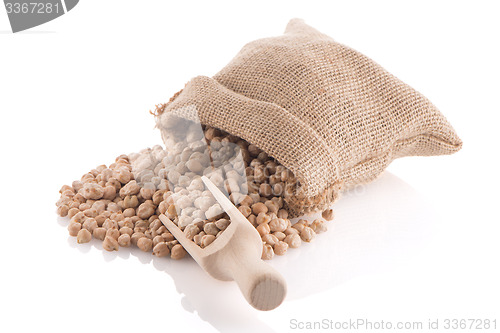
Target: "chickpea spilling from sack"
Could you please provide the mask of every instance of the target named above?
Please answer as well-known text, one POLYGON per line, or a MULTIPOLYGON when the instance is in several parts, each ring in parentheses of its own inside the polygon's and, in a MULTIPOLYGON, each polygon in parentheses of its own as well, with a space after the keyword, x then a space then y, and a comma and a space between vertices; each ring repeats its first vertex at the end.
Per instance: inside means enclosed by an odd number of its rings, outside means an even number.
POLYGON ((239 138, 210 127, 203 127, 204 138, 197 138, 181 142, 174 142, 164 150, 160 145, 127 155, 121 155, 109 166, 101 165, 82 176, 80 180, 74 181, 71 186, 65 185, 60 190, 61 197, 56 204, 59 216, 70 218, 68 229, 70 235, 76 237, 78 243, 87 243, 93 238, 101 240, 103 248, 109 252, 133 245, 146 252, 150 252, 159 257, 169 256, 174 259, 181 259, 186 255, 186 251, 160 221, 158 215, 164 214, 177 224, 186 236, 202 248, 207 247, 219 237, 230 224, 230 220, 203 184, 199 176, 205 173, 215 185, 226 189, 235 205, 257 230, 262 238, 263 246, 262 259, 271 259, 275 255, 284 255, 289 248, 297 248, 303 242, 310 242, 316 234, 326 231, 325 220, 333 220, 332 209, 324 210, 322 218, 312 221, 300 220, 292 226, 283 199, 290 195, 296 183, 293 173, 254 146, 239 138), (217 158, 224 154, 231 155, 224 143, 233 143, 244 160, 234 159, 230 167, 217 165, 217 158), (231 175, 238 172, 246 179, 243 184, 231 180, 231 175), (212 159, 208 158, 200 139, 209 143, 212 159), (224 167, 226 181, 220 172, 217 167, 224 167))

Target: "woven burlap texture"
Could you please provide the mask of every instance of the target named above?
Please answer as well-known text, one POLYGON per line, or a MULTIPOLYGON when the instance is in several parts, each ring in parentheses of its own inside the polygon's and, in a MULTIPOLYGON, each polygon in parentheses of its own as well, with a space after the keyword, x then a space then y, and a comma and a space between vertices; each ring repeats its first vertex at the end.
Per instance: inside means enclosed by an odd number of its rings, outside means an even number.
MULTIPOLYGON (((462 142, 446 119, 430 101, 418 92, 389 73, 371 59, 319 32, 299 19, 291 19, 282 36, 260 39, 246 44, 231 62, 213 77, 199 76, 187 83, 183 90, 171 99, 164 111, 168 112, 187 107, 195 109, 202 123, 219 128, 253 143, 293 172, 301 184, 295 195, 285 200, 293 216, 324 208, 337 198, 340 191, 375 179, 393 159, 405 156, 450 154, 460 150, 462 142)), ((157 117, 158 128, 162 128, 162 114, 157 117)))

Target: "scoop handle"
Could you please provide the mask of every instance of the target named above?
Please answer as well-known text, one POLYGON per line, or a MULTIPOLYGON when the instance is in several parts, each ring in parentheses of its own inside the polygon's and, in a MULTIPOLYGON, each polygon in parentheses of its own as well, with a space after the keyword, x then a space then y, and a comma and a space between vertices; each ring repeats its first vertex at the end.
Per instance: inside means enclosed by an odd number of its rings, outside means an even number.
POLYGON ((241 291, 248 303, 258 310, 265 311, 271 310, 279 306, 285 298, 287 290, 286 281, 278 271, 255 255, 255 251, 248 249, 238 248, 236 253, 229 258, 225 258, 225 265, 230 274, 238 285, 241 291))

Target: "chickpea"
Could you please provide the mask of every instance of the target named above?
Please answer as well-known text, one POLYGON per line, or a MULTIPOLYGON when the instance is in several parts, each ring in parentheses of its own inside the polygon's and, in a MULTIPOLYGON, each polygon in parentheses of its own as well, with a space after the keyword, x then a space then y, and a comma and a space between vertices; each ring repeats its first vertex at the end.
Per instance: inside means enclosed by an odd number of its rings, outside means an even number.
POLYGON ((154 237, 153 240, 153 248, 159 243, 160 243, 164 242, 163 237, 159 235, 158 235, 154 237))
POLYGON ((183 247, 179 244, 176 244, 172 247, 171 252, 171 258, 177 260, 184 258, 187 253, 183 247))
POLYGON ((193 240, 194 236, 198 234, 200 231, 200 229, 194 224, 190 224, 185 227, 184 232, 185 236, 190 240, 193 240))
POLYGON ((83 195, 85 199, 100 199, 102 198, 104 193, 104 189, 99 185, 94 183, 85 183, 83 186, 82 191, 82 195, 83 195))
POLYGON ((204 231, 207 235, 211 235, 215 236, 220 231, 217 227, 215 223, 211 222, 207 223, 206 223, 204 227, 204 231))
POLYGON ((118 239, 120 235, 120 231, 117 229, 108 229, 106 233, 106 237, 111 237, 117 240, 118 239))
POLYGON ((214 235, 208 234, 203 236, 202 235, 201 242, 201 246, 204 248, 211 244, 216 238, 216 236, 214 235))
POLYGON ((256 223, 259 224, 265 223, 269 223, 271 220, 270 216, 265 213, 259 213, 256 218, 256 223))
POLYGON ((165 232, 160 235, 163 237, 163 238, 165 242, 173 241, 175 239, 171 233, 169 232, 165 232))
POLYGON ((138 196, 132 195, 134 196, 126 196, 123 200, 123 205, 125 209, 130 208, 137 208, 135 207, 139 206, 139 201, 137 197, 138 196))
POLYGON ((311 227, 314 231, 316 234, 321 233, 327 231, 327 227, 324 221, 317 219, 312 222, 311 227))
POLYGON ((250 207, 246 206, 242 206, 238 207, 238 209, 246 218, 252 213, 252 209, 250 207))
POLYGON ((297 248, 301 245, 302 241, 300 236, 297 234, 288 234, 284 240, 289 246, 291 248, 297 248))
POLYGON ((131 217, 135 215, 135 209, 133 208, 127 208, 123 211, 123 215, 126 219, 126 217, 131 217))
POLYGON ((280 218, 287 219, 288 217, 288 212, 286 210, 282 209, 280 209, 277 214, 277 217, 280 218))
POLYGON ((97 221, 93 218, 88 218, 83 222, 82 227, 86 229, 91 233, 92 233, 94 229, 98 227, 97 221))
MULTIPOLYGON (((105 185, 103 190, 103 194, 102 198, 108 200, 113 200, 116 196, 116 187, 112 185, 105 185)), ((107 184, 109 184, 108 182, 107 184)))
POLYGON ((264 183, 262 183, 259 188, 259 194, 264 197, 268 197, 272 195, 272 190, 273 190, 270 184, 264 183))
POLYGON ((274 251, 272 246, 268 244, 263 244, 263 248, 262 255, 261 259, 265 260, 269 260, 273 258, 274 256, 274 251))
POLYGON ((81 244, 90 242, 92 236, 88 229, 80 229, 82 230, 78 231, 77 238, 77 242, 81 244))
POLYGON ((83 188, 83 183, 81 181, 75 180, 77 181, 73 181, 72 186, 73 189, 75 193, 79 191, 79 190, 83 188))
POLYGON ((252 212, 256 215, 258 215, 260 213, 267 213, 268 209, 266 205, 265 204, 261 202, 258 202, 252 205, 252 212))
POLYGON ((279 210, 278 205, 274 202, 270 200, 266 200, 268 201, 265 201, 265 204, 268 209, 268 212, 276 214, 279 210))
POLYGON ((78 233, 81 229, 82 225, 80 223, 74 222, 70 222, 69 226, 68 224, 68 229, 70 236, 76 237, 78 233))
POLYGON ((131 242, 132 244, 137 246, 138 240, 143 237, 145 237, 144 233, 140 232, 134 232, 131 237, 131 242))
POLYGON ((137 183, 135 180, 131 180, 131 181, 121 188, 119 193, 122 198, 127 197, 125 196, 130 196, 139 194, 141 188, 137 183))
POLYGON ((307 225, 308 224, 307 221, 303 220, 300 220, 291 227, 295 229, 301 233, 303 230, 307 225))
POLYGON ((100 227, 93 229, 93 234, 94 238, 95 238, 102 241, 103 240, 105 239, 106 234, 107 230, 104 228, 100 227))
POLYGON ((283 232, 276 231, 278 232, 274 232, 272 233, 279 241, 283 241, 286 237, 286 233, 285 235, 283 232))
POLYGON ((59 216, 64 217, 68 215, 69 211, 69 209, 67 205, 62 205, 58 207, 57 211, 58 215, 61 215, 59 216))
POLYGON ((278 219, 274 219, 269 222, 270 230, 273 232, 284 232, 287 228, 287 223, 284 219, 280 219, 276 218, 278 219))
POLYGON ((278 242, 279 242, 278 238, 275 235, 271 234, 266 234, 262 236, 262 241, 273 246, 278 242))
POLYGON ((112 237, 106 236, 102 244, 104 250, 105 249, 107 251, 118 251, 119 247, 118 241, 114 238, 112 237))
POLYGON ((141 204, 136 211, 137 216, 142 219, 146 219, 152 216, 155 212, 155 206, 146 202, 142 204, 141 204))
POLYGON ((168 246, 165 242, 160 242, 154 246, 153 251, 153 255, 157 256, 158 257, 163 257, 168 255, 169 253, 170 255, 170 250, 168 246))
POLYGON ((263 223, 259 225, 258 224, 257 228, 256 228, 260 235, 263 236, 270 233, 270 228, 269 224, 265 223, 263 223))
POLYGON ((220 230, 224 230, 229 226, 230 222, 228 219, 220 219, 215 222, 216 227, 220 230))
POLYGON ((129 247, 131 243, 131 238, 129 234, 123 233, 125 234, 122 234, 118 237, 117 242, 120 247, 129 247))
POLYGON ((137 245, 139 248, 140 249, 145 252, 149 252, 152 248, 152 244, 153 244, 152 240, 146 237, 142 237, 137 241, 137 245))
POLYGON ((306 242, 310 242, 315 236, 316 235, 313 229, 309 227, 306 226, 300 233, 300 236, 302 240, 306 242))
POLYGON ((331 209, 327 209, 322 212, 322 217, 327 221, 331 221, 333 219, 334 215, 333 210, 331 209))
POLYGON ((282 241, 278 241, 278 242, 274 244, 273 248, 276 255, 283 255, 286 253, 289 246, 286 242, 282 241))

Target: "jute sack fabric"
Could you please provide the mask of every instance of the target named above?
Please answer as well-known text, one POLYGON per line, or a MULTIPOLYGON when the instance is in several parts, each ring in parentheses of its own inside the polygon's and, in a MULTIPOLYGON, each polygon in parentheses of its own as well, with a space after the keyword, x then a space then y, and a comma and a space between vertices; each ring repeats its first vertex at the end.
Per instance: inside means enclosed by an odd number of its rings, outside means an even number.
POLYGON ((164 113, 189 109, 195 111, 201 123, 219 128, 256 145, 294 173, 299 182, 294 194, 285 199, 293 217, 326 207, 334 201, 342 190, 372 180, 382 173, 392 160, 399 157, 418 155, 424 156, 450 154, 460 150, 462 142, 446 119, 428 99, 389 73, 371 59, 319 32, 299 19, 291 19, 282 36, 260 39, 246 44, 231 62, 213 77, 199 76, 188 82, 182 91, 176 94, 157 117, 157 125, 161 130, 164 113))

